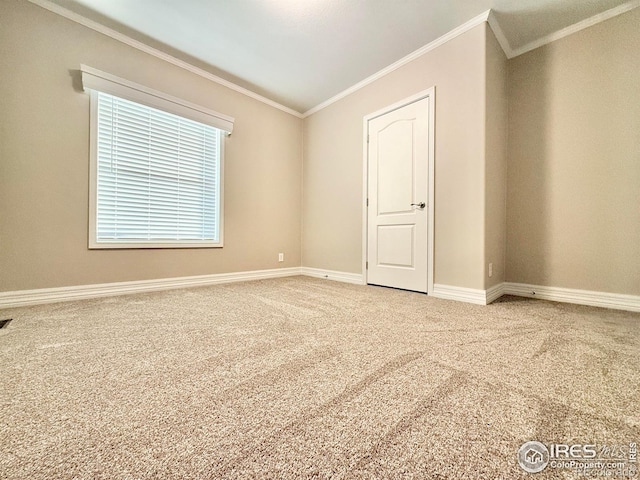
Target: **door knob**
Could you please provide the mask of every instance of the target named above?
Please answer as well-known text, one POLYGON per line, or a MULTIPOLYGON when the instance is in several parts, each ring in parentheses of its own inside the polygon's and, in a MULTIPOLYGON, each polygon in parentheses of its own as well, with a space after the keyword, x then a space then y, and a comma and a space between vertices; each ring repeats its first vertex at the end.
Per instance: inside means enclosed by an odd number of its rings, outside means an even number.
POLYGON ((422 202, 418 203, 412 203, 411 206, 416 206, 422 209, 425 208, 426 204, 425 202, 422 202))

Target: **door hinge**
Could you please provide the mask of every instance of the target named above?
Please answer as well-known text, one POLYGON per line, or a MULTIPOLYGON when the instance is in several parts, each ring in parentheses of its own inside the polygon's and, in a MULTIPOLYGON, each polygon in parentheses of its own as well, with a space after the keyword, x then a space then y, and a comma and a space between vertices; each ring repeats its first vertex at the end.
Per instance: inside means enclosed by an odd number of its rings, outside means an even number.
POLYGON ((367 143, 369 143, 370 136, 371 135, 367 134, 367 143))
POLYGON ((366 205, 368 208, 369 204, 369 200, 367 197, 366 201, 366 205))
POLYGON ((368 269, 368 261, 366 261, 366 269, 368 269))

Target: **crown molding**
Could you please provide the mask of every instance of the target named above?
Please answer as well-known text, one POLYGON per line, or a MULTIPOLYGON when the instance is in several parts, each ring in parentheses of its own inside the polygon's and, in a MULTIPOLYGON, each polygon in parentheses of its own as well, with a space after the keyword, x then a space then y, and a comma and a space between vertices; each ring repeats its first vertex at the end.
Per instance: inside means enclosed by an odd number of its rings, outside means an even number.
POLYGON ((377 80, 400 68, 404 65, 424 55, 434 49, 479 25, 488 21, 490 14, 490 9, 479 15, 411 53, 390 65, 370 76, 323 102, 303 113, 303 119, 321 110, 343 98, 359 90, 377 80))
POLYGON ((211 73, 150 46, 146 44, 98 23, 47 0, 28 0, 29 2, 72 21, 127 45, 209 80, 270 106, 299 118, 303 118, 301 113, 281 104, 211 73))
MULTIPOLYGON (((633 0, 623 4, 569 26, 539 39, 512 50, 511 55, 506 51, 508 58, 513 58, 568 36, 607 20, 614 17, 630 11, 640 6, 640 0, 633 0)), ((499 35, 494 31, 496 37, 499 35)))
POLYGON ((297 111, 202 69, 134 39, 47 0, 27 0, 34 4, 109 37, 204 78, 299 118, 305 118, 325 108, 343 98, 359 90, 460 35, 485 22, 488 23, 508 59, 513 58, 634 9, 640 6, 640 0, 632 0, 517 48, 512 47, 492 10, 488 10, 370 76, 317 105, 303 113, 297 111))
POLYGON ((499 44, 502 48, 505 54, 508 59, 513 58, 514 54, 513 50, 497 19, 493 10, 491 10, 488 17, 487 21, 497 40, 499 44))
POLYGON ((493 11, 489 10, 473 18, 467 22, 376 73, 305 112, 301 118, 305 118, 325 108, 343 98, 390 73, 480 24, 484 22, 488 23, 508 59, 511 59, 547 44, 634 9, 640 6, 640 0, 633 0, 579 22, 542 38, 515 49, 511 45, 503 31, 493 11))

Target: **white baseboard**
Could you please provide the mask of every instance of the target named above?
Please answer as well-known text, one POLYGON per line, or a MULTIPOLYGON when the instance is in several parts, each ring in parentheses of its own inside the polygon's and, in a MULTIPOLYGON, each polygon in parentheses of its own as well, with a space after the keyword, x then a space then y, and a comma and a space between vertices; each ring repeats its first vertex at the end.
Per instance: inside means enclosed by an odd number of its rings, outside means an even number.
POLYGON ((438 298, 453 300, 482 305, 486 305, 487 301, 487 296, 485 290, 474 289, 462 287, 451 286, 439 284, 434 284, 434 288, 431 296, 438 298))
POLYGON ((500 283, 486 290, 475 289, 437 284, 434 285, 434 289, 431 296, 438 298, 454 300, 481 305, 487 305, 499 298, 504 294, 504 284, 500 283))
POLYGON ((439 284, 434 285, 433 297, 461 301, 474 304, 485 305, 492 303, 503 295, 510 295, 569 303, 637 312, 640 312, 640 296, 573 289, 506 282, 494 286, 486 290, 473 289, 439 284))
MULTIPOLYGON (((276 269, 147 280, 16 291, 0 292, 0 309, 101 297, 193 287, 235 282, 285 277, 302 275, 361 285, 364 284, 363 274, 359 274, 305 267, 293 267, 276 269)), ((505 294, 533 298, 636 312, 640 312, 640 296, 581 290, 506 282, 494 286, 486 290, 473 289, 439 284, 435 284, 431 297, 454 300, 481 305, 487 305, 505 294)))
POLYGON ((234 282, 294 276, 302 274, 299 267, 277 269, 183 277, 147 280, 87 285, 4 292, 0 292, 0 308, 7 308, 101 297, 192 287, 234 282))
POLYGON ((357 274, 304 267, 287 268, 194 276, 98 284, 28 290, 0 292, 0 309, 94 298, 193 287, 227 283, 303 275, 357 284, 363 284, 363 278, 361 274, 357 274))
POLYGON ((487 305, 504 295, 511 295, 584 305, 638 312, 640 312, 640 296, 563 288, 506 282, 494 286, 486 290, 481 290, 438 284, 434 285, 433 297, 455 300, 482 305, 487 305))
POLYGON ((484 304, 489 304, 493 302, 505 294, 504 289, 504 283, 500 283, 486 290, 486 303, 484 304))
POLYGON ((504 285, 504 294, 562 302, 631 311, 636 312, 640 312, 640 296, 573 289, 507 282, 504 285))
POLYGON ((300 274, 307 276, 332 280, 361 285, 364 284, 363 274, 350 273, 337 271, 320 269, 308 267, 300 267, 300 274))

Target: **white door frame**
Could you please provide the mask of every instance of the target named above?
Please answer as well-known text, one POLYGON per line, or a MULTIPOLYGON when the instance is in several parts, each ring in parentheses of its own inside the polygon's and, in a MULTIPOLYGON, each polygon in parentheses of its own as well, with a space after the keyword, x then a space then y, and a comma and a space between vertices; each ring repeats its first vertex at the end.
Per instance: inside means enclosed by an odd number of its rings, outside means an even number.
POLYGON ((362 237, 362 261, 363 283, 368 284, 368 272, 366 265, 368 254, 368 209, 367 205, 368 193, 368 122, 375 118, 425 98, 429 97, 429 110, 428 114, 429 126, 428 173, 427 239, 428 243, 427 262, 427 294, 432 294, 434 282, 434 240, 435 184, 434 178, 435 164, 435 86, 410 97, 367 115, 363 119, 363 215, 362 222, 363 226, 362 237))

